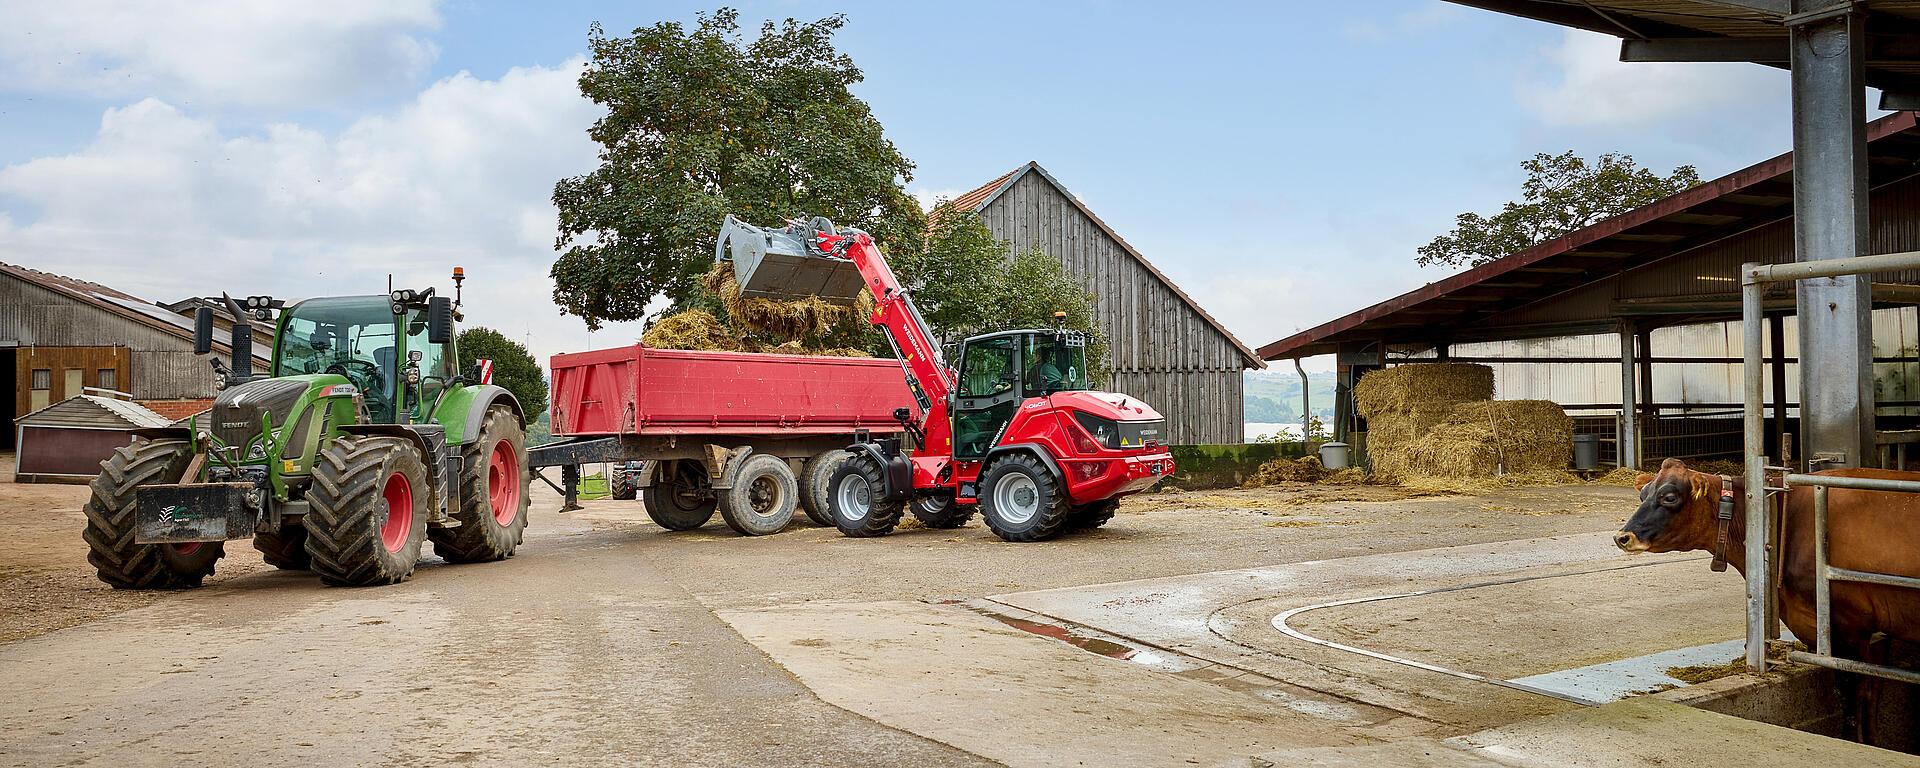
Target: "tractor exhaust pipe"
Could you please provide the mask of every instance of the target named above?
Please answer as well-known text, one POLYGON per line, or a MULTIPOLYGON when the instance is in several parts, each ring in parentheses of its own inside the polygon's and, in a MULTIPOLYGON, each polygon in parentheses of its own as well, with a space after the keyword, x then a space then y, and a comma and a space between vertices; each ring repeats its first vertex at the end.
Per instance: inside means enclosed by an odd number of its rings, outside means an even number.
POLYGON ((231 329, 230 348, 232 356, 231 365, 230 383, 240 383, 250 380, 254 374, 252 345, 253 341, 251 324, 247 318, 247 313, 227 294, 223 293, 222 297, 234 319, 231 329))

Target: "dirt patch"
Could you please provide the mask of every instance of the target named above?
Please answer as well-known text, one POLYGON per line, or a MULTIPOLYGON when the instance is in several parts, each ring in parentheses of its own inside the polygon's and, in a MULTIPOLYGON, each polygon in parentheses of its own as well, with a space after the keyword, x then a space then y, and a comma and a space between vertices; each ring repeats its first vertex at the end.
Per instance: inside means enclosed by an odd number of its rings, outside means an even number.
POLYGON ((1334 502, 1386 502, 1416 498, 1449 495, 1443 492, 1388 485, 1371 485, 1365 484, 1331 485, 1305 482, 1279 481, 1272 485, 1259 488, 1216 491, 1168 492, 1133 497, 1122 501, 1121 513, 1141 513, 1180 509, 1218 509, 1256 511, 1289 509, 1307 505, 1334 502))

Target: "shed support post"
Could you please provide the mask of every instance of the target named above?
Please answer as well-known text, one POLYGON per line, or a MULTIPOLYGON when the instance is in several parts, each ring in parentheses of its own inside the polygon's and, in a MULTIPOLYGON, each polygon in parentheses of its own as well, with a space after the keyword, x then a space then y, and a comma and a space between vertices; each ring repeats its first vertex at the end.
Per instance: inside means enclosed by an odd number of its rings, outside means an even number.
MULTIPOLYGON (((1796 260, 1804 262, 1865 255, 1868 245, 1868 196, 1866 166, 1863 10, 1846 0, 1823 3, 1801 3, 1802 10, 1852 7, 1837 14, 1822 14, 1790 26, 1796 260)), ((1810 470, 1867 464, 1874 449, 1874 407, 1869 288, 1869 274, 1801 280, 1797 292, 1800 368, 1800 453, 1810 470)))
POLYGON ((1653 377, 1653 355, 1651 339, 1652 328, 1637 328, 1635 335, 1636 342, 1639 383, 1637 403, 1640 407, 1642 413, 1650 418, 1656 414, 1657 408, 1653 405, 1658 399, 1654 396, 1653 377))
POLYGON ((1772 408, 1774 440, 1771 454, 1776 461, 1784 465, 1792 460, 1787 451, 1788 437, 1786 410, 1787 406, 1787 388, 1785 342, 1784 335, 1784 316, 1776 315, 1768 319, 1769 327, 1771 363, 1772 408))
POLYGON ((1620 467, 1640 467, 1639 444, 1639 423, 1636 392, 1635 345, 1636 336, 1632 321, 1622 319, 1619 326, 1619 335, 1621 366, 1621 407, 1617 454, 1620 467))

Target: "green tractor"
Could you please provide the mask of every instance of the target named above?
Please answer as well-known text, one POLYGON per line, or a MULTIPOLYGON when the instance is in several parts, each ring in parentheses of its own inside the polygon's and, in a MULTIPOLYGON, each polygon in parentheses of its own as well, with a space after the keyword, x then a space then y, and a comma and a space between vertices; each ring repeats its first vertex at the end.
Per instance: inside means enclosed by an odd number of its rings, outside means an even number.
MULTIPOLYGON (((201 586, 230 540, 250 538, 269 564, 284 569, 313 569, 327 584, 351 586, 397 583, 411 577, 426 540, 440 557, 452 563, 496 561, 513 555, 526 527, 530 476, 525 456, 524 409, 506 389, 490 384, 488 360, 461 369, 453 338, 462 270, 454 268, 455 298, 435 296, 435 290, 396 290, 387 295, 314 298, 287 305, 270 297, 222 298, 232 318, 231 367, 212 359, 220 387, 205 427, 145 430, 103 464, 85 509, 90 559, 102 581, 118 589, 175 589, 201 586), (275 338, 268 376, 253 375, 253 323, 271 323, 275 338)), ((205 306, 196 312, 196 353, 211 353, 215 311, 205 306)))

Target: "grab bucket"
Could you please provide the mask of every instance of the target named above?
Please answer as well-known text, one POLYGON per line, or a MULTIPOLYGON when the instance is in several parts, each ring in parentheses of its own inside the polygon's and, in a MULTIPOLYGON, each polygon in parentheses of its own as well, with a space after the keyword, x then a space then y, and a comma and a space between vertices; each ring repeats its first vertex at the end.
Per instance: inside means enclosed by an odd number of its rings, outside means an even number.
POLYGON ((718 236, 715 253, 716 261, 731 263, 742 296, 786 300, 816 297, 830 303, 851 305, 864 287, 864 281, 850 259, 820 254, 811 242, 817 232, 834 233, 832 222, 818 217, 808 224, 794 224, 778 231, 747 224, 728 214, 718 236))

